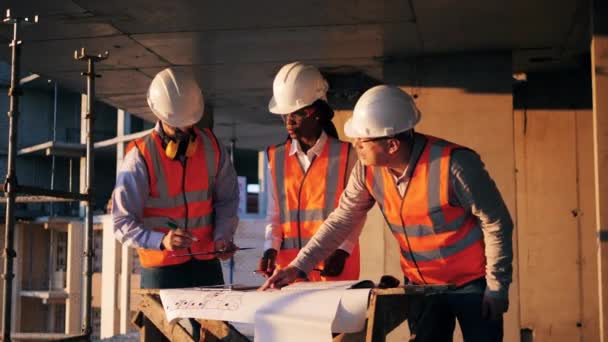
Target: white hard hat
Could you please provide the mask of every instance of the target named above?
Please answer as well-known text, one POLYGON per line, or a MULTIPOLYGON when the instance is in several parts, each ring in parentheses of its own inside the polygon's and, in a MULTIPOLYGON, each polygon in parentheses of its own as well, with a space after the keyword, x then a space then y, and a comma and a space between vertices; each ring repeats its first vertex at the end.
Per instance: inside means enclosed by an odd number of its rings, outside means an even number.
POLYGON ((420 120, 420 113, 413 100, 408 94, 397 87, 382 85, 371 88, 364 93, 357 102, 354 109, 352 118, 348 119, 344 126, 345 135, 351 138, 372 138, 390 136, 412 129, 420 120))
POLYGON ((319 99, 326 100, 326 93, 328 89, 328 85, 324 78, 316 67, 309 65, 305 65, 299 62, 294 62, 283 66, 276 75, 273 84, 273 96, 269 103, 268 108, 271 113, 278 114, 288 114, 312 104, 319 99))
POLYGON ((162 121, 173 127, 185 127, 190 126, 198 122, 202 118, 204 109, 204 102, 203 95, 199 86, 192 74, 175 70, 170 68, 166 68, 157 74, 151 82, 147 95, 147 101, 149 106, 156 116, 162 121))

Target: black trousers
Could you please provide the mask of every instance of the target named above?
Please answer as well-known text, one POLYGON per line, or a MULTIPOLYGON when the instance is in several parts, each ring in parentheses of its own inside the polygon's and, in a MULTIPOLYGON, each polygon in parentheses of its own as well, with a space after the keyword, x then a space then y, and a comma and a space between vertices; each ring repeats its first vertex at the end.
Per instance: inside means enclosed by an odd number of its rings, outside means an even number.
POLYGON ((159 289, 176 288, 182 288, 202 286, 222 285, 224 283, 221 265, 219 259, 205 260, 190 259, 192 260, 182 264, 169 266, 150 268, 143 268, 141 274, 141 288, 155 288, 159 289))
POLYGON ((485 279, 482 278, 444 294, 425 296, 413 296, 409 302, 408 313, 408 323, 410 330, 410 341, 421 342, 452 342, 456 319, 458 320, 465 342, 500 342, 503 338, 503 320, 490 320, 482 318, 482 298, 486 286, 485 279))
MULTIPOLYGON (((168 288, 184 288, 201 286, 224 285, 223 275, 221 265, 219 259, 205 260, 201 260, 193 259, 185 263, 177 265, 151 268, 143 268, 141 272, 141 288, 167 289, 168 288)), ((195 342, 200 339, 200 324, 195 320, 191 319, 180 323, 192 336, 195 342)), ((151 332, 154 324, 146 318, 144 324, 147 330, 151 332)), ((169 341, 161 334, 158 336, 154 336, 154 340, 163 341, 169 341)))

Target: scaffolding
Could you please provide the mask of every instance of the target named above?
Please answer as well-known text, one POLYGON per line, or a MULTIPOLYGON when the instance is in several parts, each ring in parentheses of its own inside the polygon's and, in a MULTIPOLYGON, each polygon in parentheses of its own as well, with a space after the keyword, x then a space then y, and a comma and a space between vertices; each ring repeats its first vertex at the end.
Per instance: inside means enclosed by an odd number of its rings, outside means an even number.
POLYGON ((92 300, 93 220, 94 191, 93 187, 94 173, 94 153, 93 130, 95 117, 93 107, 95 96, 95 78, 101 77, 95 73, 95 63, 105 60, 108 56, 108 52, 97 55, 88 55, 83 47, 80 51, 75 51, 74 58, 87 63, 87 71, 81 74, 87 78, 87 97, 86 108, 84 117, 86 121, 86 136, 84 140, 86 174, 84 180, 85 186, 82 192, 63 191, 22 185, 18 183, 16 171, 16 160, 18 139, 19 99, 22 93, 18 78, 20 74, 20 56, 22 43, 19 39, 19 30, 23 24, 34 23, 38 21, 37 15, 32 19, 25 17, 14 17, 8 9, 3 22, 13 27, 13 37, 10 44, 12 51, 10 86, 8 93, 10 100, 8 115, 9 119, 7 171, 3 189, 6 205, 4 263, 3 281, 4 285, 3 300, 2 341, 8 341, 12 339, 59 340, 90 340, 92 329, 92 300), (33 334, 17 333, 11 334, 13 277, 13 261, 16 257, 14 246, 15 220, 15 202, 58 202, 60 201, 78 201, 83 202, 85 207, 84 224, 85 247, 83 256, 85 260, 83 273, 84 279, 84 298, 82 310, 83 316, 82 330, 80 335, 71 335, 51 333, 37 333, 33 334))

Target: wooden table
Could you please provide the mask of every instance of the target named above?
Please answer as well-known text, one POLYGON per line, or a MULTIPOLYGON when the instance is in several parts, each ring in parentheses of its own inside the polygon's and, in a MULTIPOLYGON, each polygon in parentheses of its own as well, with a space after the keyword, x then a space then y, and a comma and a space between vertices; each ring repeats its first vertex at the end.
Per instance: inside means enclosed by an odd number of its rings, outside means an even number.
MULTIPOLYGON (((343 333, 334 337, 334 342, 353 342, 357 341, 374 342, 383 342, 388 334, 406 320, 408 300, 412 296, 425 296, 440 293, 450 288, 446 286, 408 286, 389 289, 371 289, 367 313, 367 320, 366 327, 360 333, 343 333)), ((169 341, 194 342, 192 336, 182 327, 178 324, 169 324, 166 319, 165 313, 160 300, 158 289, 140 289, 133 292, 143 296, 137 312, 132 321, 140 330, 142 342, 160 341, 163 334, 169 341), (151 323, 146 324, 144 318, 151 323)), ((252 342, 249 338, 242 334, 227 322, 211 320, 197 319, 202 325, 201 342, 252 342)))

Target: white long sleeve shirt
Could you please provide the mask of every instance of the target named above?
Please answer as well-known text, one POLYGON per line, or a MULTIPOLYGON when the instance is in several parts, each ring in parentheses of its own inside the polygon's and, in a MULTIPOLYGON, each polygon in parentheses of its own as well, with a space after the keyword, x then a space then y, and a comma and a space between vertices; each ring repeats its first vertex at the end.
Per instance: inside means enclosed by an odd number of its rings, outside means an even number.
MULTIPOLYGON (((269 167, 267 167, 265 177, 267 186, 266 190, 267 194, 267 223, 265 234, 265 239, 264 250, 271 249, 280 250, 281 244, 283 239, 283 235, 280 223, 280 214, 278 210, 274 186, 274 182, 271 179, 271 173, 269 167)), ((327 134, 323 131, 316 143, 306 152, 303 151, 297 139, 292 139, 291 148, 289 152, 289 156, 296 156, 304 171, 307 171, 313 161, 316 157, 320 156, 328 139, 327 134)), ((338 248, 343 250, 350 254, 358 241, 364 222, 360 222, 342 243, 338 248)), ((346 177, 348 178, 353 167, 356 161, 356 153, 351 150, 349 154, 346 177)))

